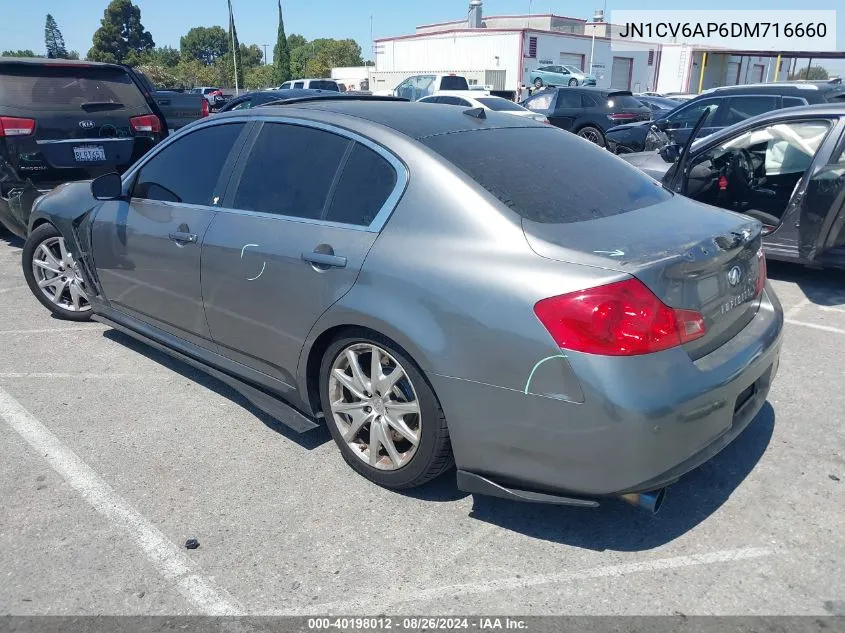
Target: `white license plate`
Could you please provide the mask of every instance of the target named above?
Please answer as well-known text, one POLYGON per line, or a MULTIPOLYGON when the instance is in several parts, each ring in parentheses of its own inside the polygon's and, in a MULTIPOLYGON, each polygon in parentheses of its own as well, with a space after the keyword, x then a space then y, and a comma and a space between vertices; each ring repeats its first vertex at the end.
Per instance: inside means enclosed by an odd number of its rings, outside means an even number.
POLYGON ((105 161, 106 158, 103 146, 79 146, 81 147, 73 147, 74 157, 77 162, 88 162, 105 161))

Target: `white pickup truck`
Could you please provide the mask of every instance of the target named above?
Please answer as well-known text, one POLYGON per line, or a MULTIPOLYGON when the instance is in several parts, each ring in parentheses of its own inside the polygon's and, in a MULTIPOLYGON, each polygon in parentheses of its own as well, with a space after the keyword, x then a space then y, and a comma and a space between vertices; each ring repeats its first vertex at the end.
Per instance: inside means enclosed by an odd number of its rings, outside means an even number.
POLYGON ((408 77, 400 83, 391 91, 381 91, 393 96, 401 97, 411 101, 415 101, 443 90, 456 91, 465 91, 470 89, 467 78, 456 74, 421 74, 408 77))

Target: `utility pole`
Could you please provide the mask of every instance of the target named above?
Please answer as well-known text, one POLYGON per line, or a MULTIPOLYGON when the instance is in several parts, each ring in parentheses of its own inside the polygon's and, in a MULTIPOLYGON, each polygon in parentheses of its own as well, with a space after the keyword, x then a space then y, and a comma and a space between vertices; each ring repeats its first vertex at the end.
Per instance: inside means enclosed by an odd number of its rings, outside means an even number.
POLYGON ((268 62, 267 57, 267 52, 268 44, 264 43, 266 44, 263 44, 264 50, 264 65, 267 65, 268 62))

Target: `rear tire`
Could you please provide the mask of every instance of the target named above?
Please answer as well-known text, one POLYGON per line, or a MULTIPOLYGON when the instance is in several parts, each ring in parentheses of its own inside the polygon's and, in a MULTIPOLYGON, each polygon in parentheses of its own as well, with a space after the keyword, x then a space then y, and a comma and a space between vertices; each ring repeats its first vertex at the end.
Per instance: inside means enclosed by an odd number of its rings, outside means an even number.
POLYGON ((442 474, 454 465, 449 434, 444 414, 432 389, 414 361, 395 343, 376 333, 364 329, 347 331, 330 344, 322 359, 319 376, 320 399, 327 425, 345 460, 352 469, 376 484, 393 489, 404 489, 418 486, 442 474), (376 371, 380 377, 373 381, 373 350, 377 350, 376 371))
POLYGON ((592 126, 585 126, 577 131, 577 135, 601 147, 605 147, 606 143, 603 134, 600 129, 592 126))
POLYGON ((43 224, 29 234, 24 246, 22 256, 22 264, 24 276, 29 287, 36 299, 58 318, 74 321, 87 321, 91 319, 92 313, 77 264, 67 250, 61 233, 51 224, 43 224))

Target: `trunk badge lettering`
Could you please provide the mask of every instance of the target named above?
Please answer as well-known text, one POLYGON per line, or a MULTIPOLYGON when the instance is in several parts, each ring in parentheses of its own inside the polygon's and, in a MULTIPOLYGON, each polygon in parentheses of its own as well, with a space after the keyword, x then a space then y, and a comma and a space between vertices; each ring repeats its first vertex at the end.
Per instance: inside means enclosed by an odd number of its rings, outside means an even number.
POLYGON ((79 122, 79 126, 84 129, 91 129, 95 127, 95 122, 91 120, 83 120, 79 122))
POLYGON ((733 266, 728 272, 727 277, 728 281, 731 286, 735 286, 739 284, 742 278, 742 269, 738 266, 733 266))

